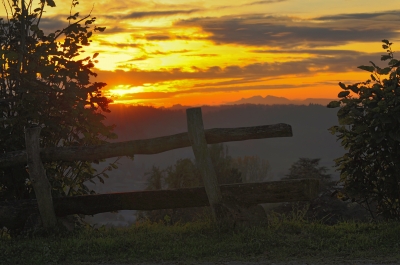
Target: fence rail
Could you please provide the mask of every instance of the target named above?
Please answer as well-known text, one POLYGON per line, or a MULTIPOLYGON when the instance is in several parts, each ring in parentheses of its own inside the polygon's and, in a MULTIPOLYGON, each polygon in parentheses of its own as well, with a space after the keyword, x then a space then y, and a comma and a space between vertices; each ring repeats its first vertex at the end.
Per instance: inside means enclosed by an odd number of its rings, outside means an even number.
MULTIPOLYGON (((53 198, 54 208, 57 217, 61 217, 73 214, 78 214, 91 215, 99 213, 121 210, 149 210, 210 206, 210 204, 204 187, 195 187, 193 188, 188 188, 164 190, 142 191, 77 196, 57 198, 53 198)), ((257 204, 266 203, 302 201, 308 201, 314 198, 318 192, 319 181, 315 179, 300 179, 296 180, 278 181, 259 183, 233 184, 219 186, 224 202, 229 202, 241 205, 242 207, 247 208, 257 204)), ((4 202, 0 203, 0 227, 4 226, 13 229, 24 226, 25 221, 30 215, 39 214, 37 200, 22 200, 13 202, 4 202)))
POLYGON ((217 128, 204 130, 201 111, 200 107, 187 109, 188 132, 174 135, 150 139, 129 141, 93 146, 49 148, 39 149, 39 140, 40 128, 28 128, 26 132, 26 141, 27 151, 17 151, 0 155, 0 168, 23 165, 28 163, 30 176, 37 199, 33 200, 0 203, 0 226, 18 227, 25 223, 30 215, 39 211, 44 227, 53 227, 56 216, 63 216, 73 214, 92 214, 111 211, 132 209, 145 210, 205 206, 210 205, 215 220, 219 222, 234 219, 237 213, 245 213, 251 215, 246 209, 251 205, 263 203, 274 202, 309 200, 317 195, 319 180, 311 179, 246 184, 218 185, 217 179, 207 146, 208 144, 255 139, 292 136, 291 126, 283 123, 273 125, 233 128, 217 128), (92 195, 58 198, 51 198, 48 181, 43 169, 42 162, 59 161, 90 161, 119 156, 131 156, 141 154, 154 154, 188 146, 192 146, 196 161, 200 166, 204 187, 170 190, 147 191, 92 195))
MULTIPOLYGON (((150 154, 156 154, 175 149, 192 146, 187 132, 173 135, 149 139, 128 141, 92 146, 82 146, 49 148, 44 148, 40 149, 40 155, 42 162, 61 161, 76 161, 81 160, 86 161, 90 161, 120 156, 128 156, 150 154)), ((290 125, 281 123, 279 124, 249 127, 229 128, 216 128, 204 130, 206 140, 208 144, 213 144, 225 142, 278 137, 292 137, 292 130, 290 125)), ((4 168, 27 164, 27 155, 25 150, 19 151, 9 152, 4 154, 0 154, 0 168, 4 168)))

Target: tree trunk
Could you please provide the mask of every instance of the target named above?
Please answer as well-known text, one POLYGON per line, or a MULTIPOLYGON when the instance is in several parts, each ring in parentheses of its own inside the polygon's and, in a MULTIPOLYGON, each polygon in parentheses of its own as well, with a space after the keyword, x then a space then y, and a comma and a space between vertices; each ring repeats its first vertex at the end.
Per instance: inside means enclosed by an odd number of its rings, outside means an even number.
MULTIPOLYGON (((142 191, 77 196, 71 197, 53 198, 56 215, 60 217, 75 214, 93 215, 98 213, 122 210, 149 210, 209 206, 208 198, 204 187, 197 187, 193 188, 187 188, 170 190, 142 191)), ((315 179, 298 179, 291 180, 257 183, 219 185, 222 194, 223 202, 232 203, 250 207, 257 204, 268 203, 302 201, 308 201, 313 199, 317 196, 319 188, 319 181, 315 179)), ((23 201, 5 202, 0 202, 0 227, 6 227, 10 229, 14 229, 23 227, 27 219, 31 214, 38 213, 37 203, 36 200, 21 200, 23 201)))
POLYGON ((52 197, 51 192, 51 186, 47 178, 46 173, 40 158, 40 150, 39 139, 41 127, 37 126, 38 127, 27 128, 25 132, 25 138, 28 166, 29 174, 32 185, 36 196, 38 207, 43 225, 46 229, 47 228, 55 227, 57 221, 54 210, 52 197))

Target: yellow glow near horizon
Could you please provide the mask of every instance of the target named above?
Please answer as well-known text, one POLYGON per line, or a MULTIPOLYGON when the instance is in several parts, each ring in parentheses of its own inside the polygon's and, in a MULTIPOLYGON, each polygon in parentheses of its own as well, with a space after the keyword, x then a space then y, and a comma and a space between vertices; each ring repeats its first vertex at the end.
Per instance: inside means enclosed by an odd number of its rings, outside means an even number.
POLYGON ((107 91, 112 96, 118 96, 120 97, 129 94, 137 93, 145 91, 143 86, 132 87, 128 85, 119 85, 114 88, 107 91))

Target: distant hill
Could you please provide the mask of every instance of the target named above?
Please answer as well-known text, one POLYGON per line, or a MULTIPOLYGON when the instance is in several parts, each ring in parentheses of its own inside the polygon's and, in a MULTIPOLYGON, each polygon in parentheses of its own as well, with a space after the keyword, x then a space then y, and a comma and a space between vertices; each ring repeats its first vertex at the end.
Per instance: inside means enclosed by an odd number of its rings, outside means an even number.
POLYGON ((275 105, 286 104, 301 105, 318 104, 326 106, 326 105, 334 99, 318 98, 309 98, 302 100, 290 100, 284 97, 279 97, 268 95, 264 97, 260 96, 255 96, 248 98, 243 98, 237 101, 227 103, 224 105, 246 104, 256 104, 275 105))

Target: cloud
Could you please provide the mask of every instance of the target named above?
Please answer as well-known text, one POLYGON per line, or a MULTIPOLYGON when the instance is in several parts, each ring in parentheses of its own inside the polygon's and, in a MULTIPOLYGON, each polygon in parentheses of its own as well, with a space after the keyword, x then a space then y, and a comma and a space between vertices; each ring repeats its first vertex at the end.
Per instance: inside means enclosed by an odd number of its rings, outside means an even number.
POLYGON ((125 100, 142 99, 157 99, 168 98, 173 97, 179 94, 182 94, 182 92, 140 92, 136 93, 129 93, 124 95, 123 98, 125 100))
POLYGON ((264 0, 262 1, 257 1, 246 4, 240 5, 243 6, 259 5, 265 4, 269 4, 283 2, 288 1, 286 0, 264 0))
POLYGON ((229 92, 235 91, 258 90, 283 89, 292 89, 304 87, 314 86, 317 84, 313 83, 314 84, 289 84, 267 85, 244 86, 228 87, 218 87, 220 86, 213 87, 192 89, 184 90, 169 92, 146 92, 132 93, 124 94, 123 99, 127 101, 132 100, 160 99, 165 98, 169 98, 174 97, 178 95, 183 95, 201 93, 206 93, 229 92))
POLYGON ((223 68, 218 66, 203 68, 192 66, 192 71, 186 71, 182 68, 151 70, 153 71, 146 71, 134 68, 128 71, 116 70, 118 71, 97 71, 99 80, 106 82, 110 88, 117 85, 141 86, 147 83, 155 83, 176 81, 183 80, 197 80, 195 81, 207 80, 192 86, 190 89, 223 86, 230 86, 230 89, 234 89, 238 85, 248 85, 255 82, 264 82, 268 80, 285 78, 289 75, 304 76, 310 76, 314 75, 316 71, 322 73, 342 73, 352 71, 360 71, 356 66, 363 65, 368 65, 371 60, 378 64, 382 64, 380 57, 381 53, 359 53, 349 54, 347 51, 343 53, 336 52, 335 56, 318 56, 301 60, 297 60, 284 62, 269 62, 248 64, 243 66, 231 65, 223 68))
MULTIPOLYGON (((184 8, 189 6, 180 4, 176 5, 167 5, 158 3, 156 4, 153 3, 153 5, 147 6, 147 9, 153 10, 151 11, 137 11, 121 16, 108 15, 108 18, 113 19, 117 18, 122 19, 131 19, 135 20, 151 18, 156 18, 172 16, 181 15, 189 15, 194 13, 205 12, 210 11, 206 8, 200 8, 182 9, 170 9, 173 8, 184 8), (167 10, 152 11, 155 9, 165 9, 167 10)), ((243 7, 245 6, 260 5, 278 3, 288 1, 286 0, 264 0, 262 1, 256 1, 249 3, 238 5, 221 6, 213 7, 213 10, 219 10, 221 9, 243 7)))
POLYGON ((61 30, 67 27, 68 25, 68 21, 65 19, 69 16, 62 17, 60 20, 60 16, 56 16, 58 17, 43 17, 40 21, 39 28, 44 31, 45 34, 53 33, 57 30, 61 30))
POLYGON ((150 58, 152 58, 146 55, 140 55, 142 56, 135 57, 124 62, 126 62, 141 61, 146 60, 150 58))
POLYGON ((204 54, 187 54, 183 56, 190 56, 205 57, 217 57, 220 55, 218 54, 206 54, 202 53, 204 54))
POLYGON ((146 54, 157 55, 164 55, 175 54, 179 54, 184 53, 191 52, 191 50, 183 49, 181 50, 173 50, 165 52, 157 50, 153 52, 149 52, 146 54))
POLYGON ((369 20, 373 19, 374 20, 379 19, 386 20, 389 18, 393 21, 400 21, 400 10, 392 10, 390 11, 379 12, 369 13, 356 13, 342 14, 323 16, 317 17, 313 19, 316 20, 324 21, 331 20, 347 20, 351 19, 352 20, 356 19, 365 20, 369 20))
POLYGON ((137 48, 142 50, 143 48, 143 44, 137 43, 130 43, 124 42, 126 43, 116 42, 111 42, 102 40, 98 40, 99 45, 104 46, 110 46, 120 48, 137 48))
POLYGON ((350 50, 346 50, 324 49, 319 50, 315 49, 284 49, 280 50, 270 49, 253 49, 255 50, 250 50, 250 52, 257 53, 262 53, 283 54, 308 54, 313 55, 334 56, 345 56, 347 55, 358 56, 366 53, 350 50))
POLYGON ((184 53, 191 52, 191 50, 185 50, 187 49, 179 50, 175 50, 165 52, 157 50, 153 52, 148 52, 144 50, 146 49, 142 49, 143 53, 142 55, 134 57, 130 59, 122 61, 121 60, 117 66, 120 68, 131 68, 131 62, 140 61, 142 61, 156 57, 151 55, 161 56, 164 56, 172 54, 180 54, 184 53))
POLYGON ((202 9, 191 9, 189 10, 176 10, 156 11, 149 11, 133 12, 129 14, 122 16, 123 19, 142 19, 147 18, 164 17, 177 15, 184 14, 191 14, 197 12, 202 11, 202 9))
POLYGON ((251 15, 217 17, 195 18, 180 20, 174 24, 178 27, 199 27, 210 36, 207 38, 217 44, 227 44, 262 47, 264 46, 290 48, 301 47, 316 48, 314 47, 334 46, 344 44, 351 42, 371 42, 386 38, 391 39, 399 36, 398 28, 391 18, 394 15, 400 19, 400 14, 396 15, 393 11, 389 11, 376 14, 358 14, 338 15, 338 17, 349 17, 359 22, 346 23, 341 20, 334 20, 335 16, 319 17, 315 19, 303 19, 291 17, 278 16, 251 15), (361 19, 365 17, 369 17, 368 21, 361 19), (318 24, 314 21, 320 21, 318 24))
POLYGON ((166 35, 146 35, 146 40, 153 41, 161 41, 170 40, 171 38, 170 36, 166 35))
POLYGON ((263 0, 261 1, 256 1, 248 3, 241 4, 239 5, 235 5, 221 6, 213 7, 213 10, 233 9, 243 7, 258 5, 272 4, 276 3, 285 2, 289 0, 263 0))

